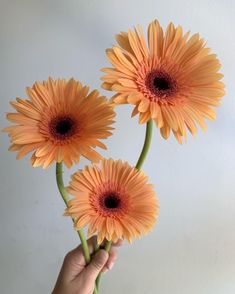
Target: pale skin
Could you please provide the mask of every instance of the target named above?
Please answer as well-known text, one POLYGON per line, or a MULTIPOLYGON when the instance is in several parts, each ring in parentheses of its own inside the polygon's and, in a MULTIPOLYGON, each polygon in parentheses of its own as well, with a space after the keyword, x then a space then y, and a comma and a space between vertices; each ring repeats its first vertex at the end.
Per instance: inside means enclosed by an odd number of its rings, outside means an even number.
POLYGON ((61 269, 54 289, 52 294, 92 294, 94 290, 95 282, 97 277, 100 272, 106 272, 109 270, 111 270, 117 258, 117 249, 122 243, 122 239, 112 245, 110 250, 108 254, 105 250, 101 249, 98 253, 94 254, 95 243, 96 237, 94 236, 88 240, 88 245, 90 253, 92 256, 92 260, 90 264, 86 265, 81 245, 71 251, 65 256, 63 264, 61 269))

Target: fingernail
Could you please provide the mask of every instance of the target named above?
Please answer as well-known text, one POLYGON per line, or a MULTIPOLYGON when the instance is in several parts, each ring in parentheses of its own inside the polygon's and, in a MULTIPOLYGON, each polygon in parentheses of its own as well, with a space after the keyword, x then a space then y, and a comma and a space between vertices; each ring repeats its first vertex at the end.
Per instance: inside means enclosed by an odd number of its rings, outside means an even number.
POLYGON ((113 267, 114 265, 114 262, 111 262, 111 263, 107 265, 107 267, 110 271, 113 267))
POLYGON ((106 273, 108 270, 108 268, 106 267, 101 271, 104 273, 106 273))

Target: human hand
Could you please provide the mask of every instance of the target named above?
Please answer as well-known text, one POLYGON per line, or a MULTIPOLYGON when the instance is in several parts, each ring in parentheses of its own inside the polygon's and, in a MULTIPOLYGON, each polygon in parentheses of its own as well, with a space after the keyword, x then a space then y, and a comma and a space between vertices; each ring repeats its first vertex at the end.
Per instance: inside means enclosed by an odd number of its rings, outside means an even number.
MULTIPOLYGON (((97 277, 100 272, 105 272, 111 270, 117 258, 117 251, 116 247, 120 246, 122 242, 120 239, 117 243, 113 244, 108 254, 104 249, 102 249, 92 257, 90 264, 86 265, 81 245, 76 248, 68 253, 65 258, 54 289, 52 294, 92 294, 94 290, 95 285, 95 281, 97 277)), ((96 236, 92 236, 87 242, 91 256, 94 252, 96 236)))

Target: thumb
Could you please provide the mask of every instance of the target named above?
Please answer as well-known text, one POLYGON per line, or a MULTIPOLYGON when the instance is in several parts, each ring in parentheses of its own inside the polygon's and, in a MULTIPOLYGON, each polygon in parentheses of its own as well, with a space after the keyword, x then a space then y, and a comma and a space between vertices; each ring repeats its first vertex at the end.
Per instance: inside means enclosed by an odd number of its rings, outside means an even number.
POLYGON ((108 260, 109 256, 109 255, 105 250, 101 249, 96 254, 92 259, 91 261, 83 271, 83 273, 84 281, 85 281, 90 284, 90 283, 94 283, 98 275, 102 269, 105 265, 108 260))

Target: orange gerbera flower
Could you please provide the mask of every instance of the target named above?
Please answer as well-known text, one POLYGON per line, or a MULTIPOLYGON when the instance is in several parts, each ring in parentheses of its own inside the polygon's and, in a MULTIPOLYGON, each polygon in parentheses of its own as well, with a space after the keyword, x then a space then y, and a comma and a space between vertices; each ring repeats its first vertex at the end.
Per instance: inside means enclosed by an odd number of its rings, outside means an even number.
POLYGON ((210 54, 210 49, 205 47, 205 43, 198 33, 189 38, 189 32, 184 35, 181 26, 176 27, 171 23, 164 34, 159 22, 156 20, 149 24, 148 33, 148 47, 147 47, 142 29, 139 25, 134 31, 129 30, 128 33, 123 32, 115 37, 120 46, 115 46, 111 49, 107 49, 107 55, 114 68, 108 68, 102 69, 107 74, 101 79, 104 81, 103 88, 118 92, 113 97, 113 101, 117 104, 124 104, 129 103, 135 105, 132 115, 140 114, 139 122, 144 123, 153 118, 163 137, 168 139, 171 129, 177 139, 181 143, 183 137, 186 137, 186 126, 193 135, 197 132, 196 122, 205 130, 205 125, 204 118, 215 119, 215 113, 211 106, 218 106, 220 98, 224 95, 224 86, 220 79, 224 76, 218 72, 221 66, 215 54, 210 54))
POLYGON ((68 190, 71 194, 75 196, 75 199, 69 201, 69 206, 66 210, 65 214, 75 218, 75 228, 78 230, 89 224, 88 235, 98 234, 98 243, 100 244, 105 238, 110 241, 116 242, 120 238, 126 239, 131 243, 133 237, 138 237, 149 232, 152 228, 156 220, 158 213, 158 202, 152 185, 147 184, 147 177, 143 172, 131 167, 128 163, 120 160, 116 161, 111 159, 107 160, 103 160, 100 165, 94 165, 90 167, 86 167, 83 171, 79 171, 73 175, 68 190))
POLYGON ((105 145, 98 140, 109 137, 112 133, 110 132, 113 119, 115 115, 113 108, 107 101, 105 97, 99 96, 99 92, 95 90, 88 94, 89 88, 71 78, 69 81, 63 79, 59 80, 54 80, 50 78, 42 83, 36 82, 32 87, 26 89, 30 100, 25 100, 18 98, 10 104, 16 109, 17 113, 8 113, 6 118, 17 124, 6 128, 3 130, 8 133, 11 138, 12 144, 9 150, 14 151, 18 151, 17 159, 21 158, 31 151, 34 151, 31 160, 33 167, 42 165, 45 169, 54 161, 59 162, 63 161, 67 167, 71 167, 73 163, 78 162, 81 155, 92 161, 98 161, 102 157, 93 149, 97 146, 106 149, 105 145))

